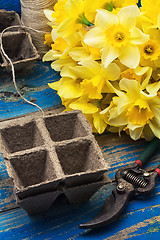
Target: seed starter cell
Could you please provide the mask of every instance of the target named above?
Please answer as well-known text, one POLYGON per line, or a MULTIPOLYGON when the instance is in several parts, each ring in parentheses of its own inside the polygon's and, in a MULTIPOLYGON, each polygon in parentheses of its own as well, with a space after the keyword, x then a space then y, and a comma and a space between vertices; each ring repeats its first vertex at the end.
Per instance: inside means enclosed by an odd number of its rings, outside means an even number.
POLYGON ((21 25, 21 23, 19 15, 14 11, 7 11, 2 9, 1 11, 0 9, 0 33, 5 29, 8 27, 13 26, 21 25))

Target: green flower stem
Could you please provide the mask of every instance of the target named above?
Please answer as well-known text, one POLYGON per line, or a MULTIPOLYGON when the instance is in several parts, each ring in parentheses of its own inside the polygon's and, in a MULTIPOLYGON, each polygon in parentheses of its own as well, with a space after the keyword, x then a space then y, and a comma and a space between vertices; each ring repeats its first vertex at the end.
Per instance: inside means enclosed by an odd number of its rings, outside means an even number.
POLYGON ((81 14, 77 20, 77 22, 83 24, 87 26, 91 26, 95 25, 92 23, 86 18, 84 13, 82 13, 82 16, 81 14))
POLYGON ((111 1, 110 3, 106 3, 104 6, 105 9, 111 12, 112 12, 114 7, 114 3, 111 1))

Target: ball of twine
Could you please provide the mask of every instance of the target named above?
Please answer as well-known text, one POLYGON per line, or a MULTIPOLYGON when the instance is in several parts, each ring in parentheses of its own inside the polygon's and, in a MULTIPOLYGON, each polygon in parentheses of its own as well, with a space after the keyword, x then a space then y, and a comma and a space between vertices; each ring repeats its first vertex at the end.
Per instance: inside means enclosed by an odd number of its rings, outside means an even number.
POLYGON ((48 51, 48 47, 45 45, 44 44, 44 34, 48 32, 51 32, 51 29, 49 25, 48 27, 48 20, 45 16, 43 12, 44 8, 45 9, 53 10, 53 8, 57 0, 20 0, 21 2, 21 20, 24 25, 31 28, 32 29, 37 30, 39 31, 35 31, 29 30, 29 31, 32 37, 33 43, 37 49, 38 52, 41 57, 48 51))

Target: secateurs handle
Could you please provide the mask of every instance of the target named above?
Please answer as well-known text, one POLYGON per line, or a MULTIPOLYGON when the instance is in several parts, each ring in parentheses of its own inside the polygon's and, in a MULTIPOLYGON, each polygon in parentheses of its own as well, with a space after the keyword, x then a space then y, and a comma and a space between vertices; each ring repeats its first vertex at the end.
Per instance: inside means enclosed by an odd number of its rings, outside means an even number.
MULTIPOLYGON (((154 138, 147 146, 135 162, 139 164, 140 168, 148 162, 149 160, 155 153, 160 147, 160 139, 156 138, 154 138)), ((160 165, 157 167, 160 168, 160 165)))

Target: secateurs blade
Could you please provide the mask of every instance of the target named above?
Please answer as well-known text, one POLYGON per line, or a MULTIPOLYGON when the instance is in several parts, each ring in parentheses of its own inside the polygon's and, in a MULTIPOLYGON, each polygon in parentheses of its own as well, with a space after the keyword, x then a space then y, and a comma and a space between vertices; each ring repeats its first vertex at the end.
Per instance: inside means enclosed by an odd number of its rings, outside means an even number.
POLYGON ((130 199, 134 196, 144 195, 150 193, 154 189, 155 185, 156 178, 160 176, 160 164, 153 172, 148 172, 141 168, 147 162, 157 150, 160 149, 160 139, 156 138, 150 142, 146 148, 135 162, 135 163, 129 165, 125 167, 120 168, 117 172, 115 177, 117 184, 116 188, 112 192, 112 193, 106 200, 103 206, 98 214, 94 219, 89 222, 85 223, 79 225, 79 228, 86 229, 92 229, 104 226, 109 224, 117 219, 123 211, 127 204, 130 199))

